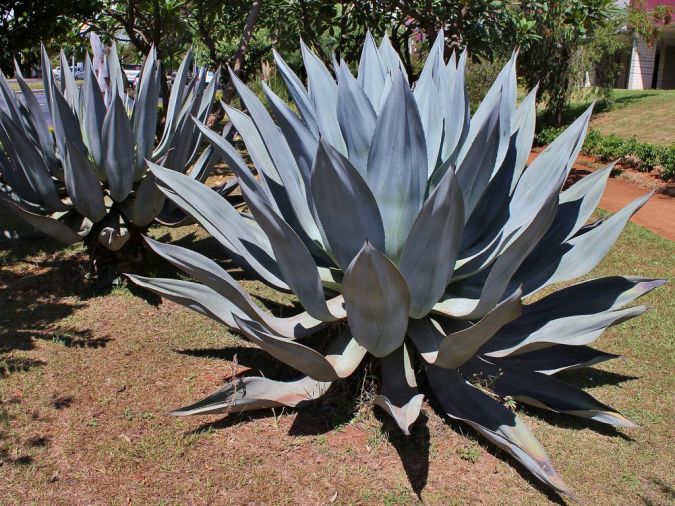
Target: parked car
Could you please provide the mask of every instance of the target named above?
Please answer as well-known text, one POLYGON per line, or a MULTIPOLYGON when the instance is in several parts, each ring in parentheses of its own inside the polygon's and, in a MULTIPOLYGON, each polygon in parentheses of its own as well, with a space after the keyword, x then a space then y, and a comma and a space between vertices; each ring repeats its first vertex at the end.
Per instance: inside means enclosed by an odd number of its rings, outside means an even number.
MULTIPOLYGON (((84 80, 84 67, 82 63, 78 63, 74 66, 69 67, 74 76, 75 80, 84 80)), ((55 80, 61 80, 61 75, 62 73, 60 65, 53 70, 53 75, 55 80)))
POLYGON ((139 64, 123 64, 122 67, 123 71, 125 74, 129 85, 135 88, 138 83, 139 78, 142 66, 139 64))

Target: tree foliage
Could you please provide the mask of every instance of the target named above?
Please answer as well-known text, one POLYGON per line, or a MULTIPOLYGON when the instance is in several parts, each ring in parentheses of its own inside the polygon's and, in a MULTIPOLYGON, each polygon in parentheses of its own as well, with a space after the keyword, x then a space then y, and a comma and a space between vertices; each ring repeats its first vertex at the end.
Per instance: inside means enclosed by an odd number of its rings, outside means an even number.
POLYGON ((78 28, 81 20, 87 18, 99 8, 99 0, 0 0, 0 67, 4 72, 13 73, 13 61, 15 57, 25 69, 40 62, 40 42, 47 42, 65 39, 71 31, 78 28))

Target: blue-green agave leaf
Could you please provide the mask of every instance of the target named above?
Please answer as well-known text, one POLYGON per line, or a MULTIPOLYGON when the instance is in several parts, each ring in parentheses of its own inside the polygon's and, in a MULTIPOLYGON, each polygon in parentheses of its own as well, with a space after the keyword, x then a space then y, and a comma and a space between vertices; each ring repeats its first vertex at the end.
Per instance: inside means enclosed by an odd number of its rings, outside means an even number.
POLYGON ((342 282, 342 288, 349 325, 357 342, 363 346, 375 357, 384 357, 402 345, 407 327, 410 308, 410 292, 403 277, 394 264, 367 241, 347 269, 342 282))
POLYGON ((311 188, 318 216, 337 264, 345 271, 367 239, 379 249, 384 249, 385 235, 377 203, 366 183, 349 161, 327 143, 321 141, 316 156, 312 173, 311 188))
POLYGON ((303 84, 297 76, 286 63, 280 55, 273 49, 274 58, 278 69, 292 98, 298 109, 303 121, 315 138, 319 137, 318 121, 306 90, 303 84))
POLYGON ((133 131, 137 149, 135 163, 134 179, 138 179, 146 169, 145 159, 150 158, 154 147, 157 124, 159 89, 160 69, 156 59, 156 49, 152 47, 142 69, 136 95, 133 114, 133 131))
POLYGON ((361 175, 365 178, 367 174, 368 162, 368 157, 377 119, 376 114, 368 97, 352 75, 344 61, 342 61, 337 71, 339 79, 337 107, 337 117, 347 148, 350 160, 361 175))
POLYGON ((82 241, 88 232, 88 228, 80 231, 75 230, 63 222, 57 219, 32 212, 26 209, 0 191, 0 203, 18 215, 24 220, 36 229, 45 234, 58 240, 63 243, 70 245, 82 241))
POLYGON ((377 113, 379 113, 382 102, 385 83, 385 70, 381 56, 369 31, 368 30, 362 50, 359 64, 357 81, 370 101, 373 109, 377 113))
POLYGON ((422 206, 426 188, 427 166, 426 143, 420 117, 414 97, 403 75, 394 78, 394 82, 377 121, 368 161, 368 183, 378 204, 385 230, 385 251, 390 258, 397 261, 414 220, 422 206))
POLYGON ((559 492, 572 497, 572 493, 555 470, 544 449, 527 427, 514 413, 495 400, 482 393, 467 382, 455 371, 428 365, 427 375, 433 391, 443 410, 449 417, 466 422, 492 443, 510 454, 537 478, 559 492))
POLYGON ((629 428, 637 428, 635 424, 612 408, 598 401, 589 394, 552 376, 503 365, 495 366, 477 358, 470 368, 477 374, 484 374, 489 377, 491 391, 502 397, 509 396, 520 402, 559 413, 563 413, 585 418, 612 425, 629 428))
POLYGON ((405 344, 392 353, 382 358, 380 362, 381 381, 382 381, 380 393, 373 398, 373 402, 385 410, 394 420, 404 434, 410 435, 410 426, 416 421, 419 416, 424 395, 418 392, 415 376, 409 353, 405 344))
POLYGON ((309 377, 304 377, 298 380, 287 382, 278 381, 262 377, 244 377, 233 381, 209 396, 198 402, 171 412, 170 414, 174 416, 205 415, 235 413, 258 409, 280 407, 298 407, 310 401, 317 399, 327 391, 332 383, 317 381, 309 377))
POLYGON ((68 141, 66 141, 66 163, 64 164, 65 184, 69 195, 76 209, 82 214, 94 222, 99 222, 105 217, 107 213, 104 202, 103 189, 96 175, 95 169, 91 161, 68 141))
POLYGON ((112 199, 118 202, 124 201, 132 189, 134 180, 134 144, 132 127, 125 108, 120 97, 115 95, 105 117, 102 130, 103 152, 103 167, 107 176, 107 181, 112 199))
POLYGON ((401 255, 399 268, 410 289, 411 295, 411 317, 420 318, 426 315, 442 296, 452 274, 461 244, 464 221, 464 214, 462 194, 453 172, 448 171, 441 182, 426 201, 412 226, 401 255))
POLYGON ((600 351, 586 346, 554 345, 545 349, 505 357, 498 359, 490 357, 490 361, 498 365, 503 364, 522 370, 527 370, 549 375, 566 370, 572 370, 590 366, 620 357, 617 355, 600 351))

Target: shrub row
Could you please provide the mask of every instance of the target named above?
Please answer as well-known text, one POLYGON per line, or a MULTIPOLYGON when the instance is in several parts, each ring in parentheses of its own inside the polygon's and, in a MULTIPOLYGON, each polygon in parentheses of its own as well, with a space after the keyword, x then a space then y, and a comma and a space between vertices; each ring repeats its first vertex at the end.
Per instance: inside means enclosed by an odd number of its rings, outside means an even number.
MULTIPOLYGON (((662 179, 675 179, 675 143, 668 146, 664 146, 638 142, 635 136, 627 139, 618 137, 614 134, 604 135, 595 129, 590 129, 583 146, 582 153, 593 156, 605 161, 619 160, 622 165, 636 168, 641 171, 650 171, 656 168, 660 168, 660 175, 662 179)), ((540 146, 548 144, 554 140, 565 128, 545 127, 538 132, 535 137, 535 143, 540 146)))

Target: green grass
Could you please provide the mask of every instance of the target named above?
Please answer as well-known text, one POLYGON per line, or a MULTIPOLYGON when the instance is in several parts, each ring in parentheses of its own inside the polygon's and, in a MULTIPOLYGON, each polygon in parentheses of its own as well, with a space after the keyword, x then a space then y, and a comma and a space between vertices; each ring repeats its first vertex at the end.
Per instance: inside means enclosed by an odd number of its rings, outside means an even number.
MULTIPOLYGON (((30 81, 26 81, 30 89, 34 90, 43 89, 44 87, 42 80, 36 80, 38 81, 31 80, 30 81)), ((20 89, 19 84, 14 81, 10 81, 10 86, 13 91, 20 91, 20 89)))
POLYGON ((623 138, 636 137, 638 141, 663 145, 672 144, 675 140, 675 90, 624 90, 616 89, 614 93, 614 98, 609 110, 595 114, 590 125, 604 134, 614 134, 623 138))

